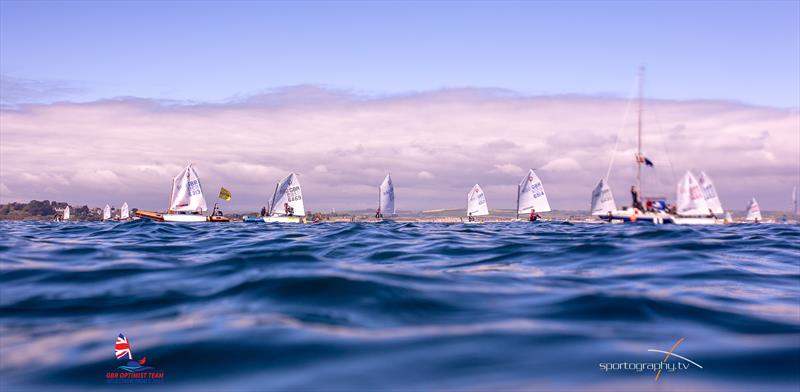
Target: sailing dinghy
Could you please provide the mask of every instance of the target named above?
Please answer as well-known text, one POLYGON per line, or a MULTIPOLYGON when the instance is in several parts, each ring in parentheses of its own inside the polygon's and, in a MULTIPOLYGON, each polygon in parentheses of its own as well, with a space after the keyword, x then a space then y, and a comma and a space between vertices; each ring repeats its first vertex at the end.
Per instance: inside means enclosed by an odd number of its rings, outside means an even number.
POLYGON ((542 182, 531 168, 526 175, 518 185, 517 198, 517 222, 519 219, 519 214, 536 214, 542 212, 549 212, 551 210, 542 182))
POLYGON ((394 186, 390 174, 387 175, 379 187, 378 209, 377 209, 375 218, 379 221, 384 221, 396 215, 394 186))
POLYGON ((305 223, 305 213, 301 187, 297 174, 291 173, 286 177, 277 183, 270 204, 268 215, 263 218, 263 221, 269 223, 305 223))
POLYGON ((469 192, 467 196, 467 220, 463 223, 471 224, 478 223, 482 223, 484 222, 475 220, 475 217, 489 215, 489 211, 484 192, 478 184, 475 184, 473 188, 469 192))
POLYGON ((191 162, 187 167, 180 172, 173 180, 173 184, 167 213, 160 213, 142 210, 137 210, 133 216, 164 222, 230 222, 229 218, 222 216, 208 216, 204 215, 207 210, 207 205, 198 176, 191 162))
POLYGON ((129 220, 130 218, 130 214, 129 207, 127 203, 128 202, 124 202, 120 209, 120 220, 129 220))
POLYGON ((704 171, 701 171, 700 175, 701 176, 697 179, 704 197, 709 208, 714 215, 723 215, 725 212, 722 206, 717 192, 713 183, 704 171))
MULTIPOLYGON (((687 171, 682 179, 677 186, 677 213, 670 218, 674 224, 687 224, 698 225, 713 224, 717 223, 717 218, 712 214, 713 210, 709 205, 707 197, 700 184, 691 171, 687 171)), ((713 185, 708 180, 707 182, 713 192, 713 185)), ((720 201, 716 198, 716 205, 720 201)), ((722 206, 719 206, 720 211, 722 206)))
POLYGON ((66 207, 63 212, 63 221, 69 221, 71 216, 71 210, 69 206, 66 206, 66 207))
POLYGON ((104 206, 103 212, 103 216, 102 220, 105 221, 110 220, 112 219, 111 214, 111 208, 108 204, 104 206))
POLYGON ((748 205, 747 210, 745 221, 749 223, 758 223, 762 222, 762 217, 759 205, 755 198, 752 198, 748 205))
POLYGON ((591 214, 594 216, 599 216, 612 214, 617 208, 611 189, 606 179, 602 178, 598 183, 592 193, 591 206, 591 214))

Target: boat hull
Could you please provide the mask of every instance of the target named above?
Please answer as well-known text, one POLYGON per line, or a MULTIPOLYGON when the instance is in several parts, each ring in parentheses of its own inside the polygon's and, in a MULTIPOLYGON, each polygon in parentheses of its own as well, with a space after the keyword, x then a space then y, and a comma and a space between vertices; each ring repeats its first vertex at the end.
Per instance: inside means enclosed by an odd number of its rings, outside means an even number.
POLYGON ((713 217, 690 217, 672 216, 671 219, 673 224, 684 225, 709 225, 722 224, 723 220, 719 220, 713 217))
POLYGON ((137 210, 134 214, 135 217, 149 219, 154 221, 163 222, 197 223, 200 222, 230 222, 229 218, 221 216, 210 216, 190 214, 163 214, 161 213, 143 210, 137 210))
POLYGON ((263 221, 267 223, 306 223, 302 217, 292 216, 269 216, 263 218, 263 221))
POLYGON ((611 214, 597 215, 599 219, 613 223, 634 223, 657 224, 672 223, 672 216, 664 212, 643 212, 631 210, 619 210, 617 211, 613 211, 611 214))

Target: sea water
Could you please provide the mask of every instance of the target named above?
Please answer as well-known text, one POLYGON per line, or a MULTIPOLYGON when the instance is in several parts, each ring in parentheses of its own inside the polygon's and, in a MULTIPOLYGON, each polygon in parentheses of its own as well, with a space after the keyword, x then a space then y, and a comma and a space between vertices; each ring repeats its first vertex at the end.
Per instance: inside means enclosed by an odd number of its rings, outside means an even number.
POLYGON ((148 389, 219 390, 688 390, 798 390, 800 386, 800 227, 796 225, 736 225, 705 227, 634 225, 580 225, 564 223, 446 224, 387 223, 379 224, 163 224, 143 220, 121 223, 0 222, 0 389, 118 389, 110 375, 124 373, 112 347, 120 333, 128 339, 134 361, 142 358, 162 375, 148 389))

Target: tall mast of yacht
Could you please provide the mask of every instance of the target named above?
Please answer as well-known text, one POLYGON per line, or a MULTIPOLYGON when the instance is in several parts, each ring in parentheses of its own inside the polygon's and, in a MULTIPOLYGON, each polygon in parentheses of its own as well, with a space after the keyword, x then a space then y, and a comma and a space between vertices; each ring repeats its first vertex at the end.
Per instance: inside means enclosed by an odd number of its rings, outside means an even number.
POLYGON ((638 131, 637 154, 636 158, 637 166, 636 186, 640 195, 642 195, 641 182, 641 167, 643 162, 642 155, 642 122, 643 100, 644 67, 640 65, 638 79, 639 79, 638 92, 639 95, 638 100, 638 125, 637 127, 638 131))

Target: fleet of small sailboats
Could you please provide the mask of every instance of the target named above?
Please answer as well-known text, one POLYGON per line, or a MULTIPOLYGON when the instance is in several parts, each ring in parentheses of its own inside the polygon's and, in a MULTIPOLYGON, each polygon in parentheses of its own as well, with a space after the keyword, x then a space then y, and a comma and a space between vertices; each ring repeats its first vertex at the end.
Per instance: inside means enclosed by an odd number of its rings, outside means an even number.
MULTIPOLYGON (((669 205, 665 197, 642 197, 643 167, 654 167, 653 163, 643 152, 642 144, 643 122, 642 118, 643 96, 642 87, 643 69, 639 71, 637 146, 635 154, 636 170, 635 181, 631 188, 632 205, 618 207, 608 180, 613 162, 613 156, 606 176, 600 179, 591 194, 590 215, 611 223, 635 222, 707 225, 733 222, 730 212, 725 211, 713 182, 703 170, 697 178, 691 171, 687 171, 676 185, 676 205, 669 205)), ((174 177, 166 213, 138 210, 131 214, 127 202, 121 206, 118 219, 123 220, 144 218, 164 222, 229 222, 229 218, 223 216, 216 203, 211 214, 207 216, 208 207, 199 178, 194 166, 190 163, 174 177)), ((286 223, 305 223, 306 212, 299 178, 296 173, 291 173, 276 183, 272 196, 259 217, 243 217, 245 222, 286 223)), ((515 221, 521 221, 520 214, 527 215, 530 222, 541 219, 540 213, 550 212, 551 208, 542 181, 531 168, 517 186, 516 198, 515 221)), ((375 215, 376 221, 382 221, 396 217, 395 190, 391 175, 387 174, 378 188, 378 205, 375 215)), ((476 218, 490 215, 485 193, 476 183, 467 194, 466 218, 465 223, 484 223, 476 218)), ((758 223, 763 221, 758 202, 753 197, 747 207, 745 222, 758 223)), ((798 214, 797 187, 792 190, 792 207, 794 215, 798 214)), ((112 208, 106 204, 102 213, 103 221, 112 220, 112 208)), ((220 191, 220 200, 231 200, 231 193, 223 187, 220 191)), ((70 220, 71 209, 68 205, 63 211, 63 221, 70 220)))

